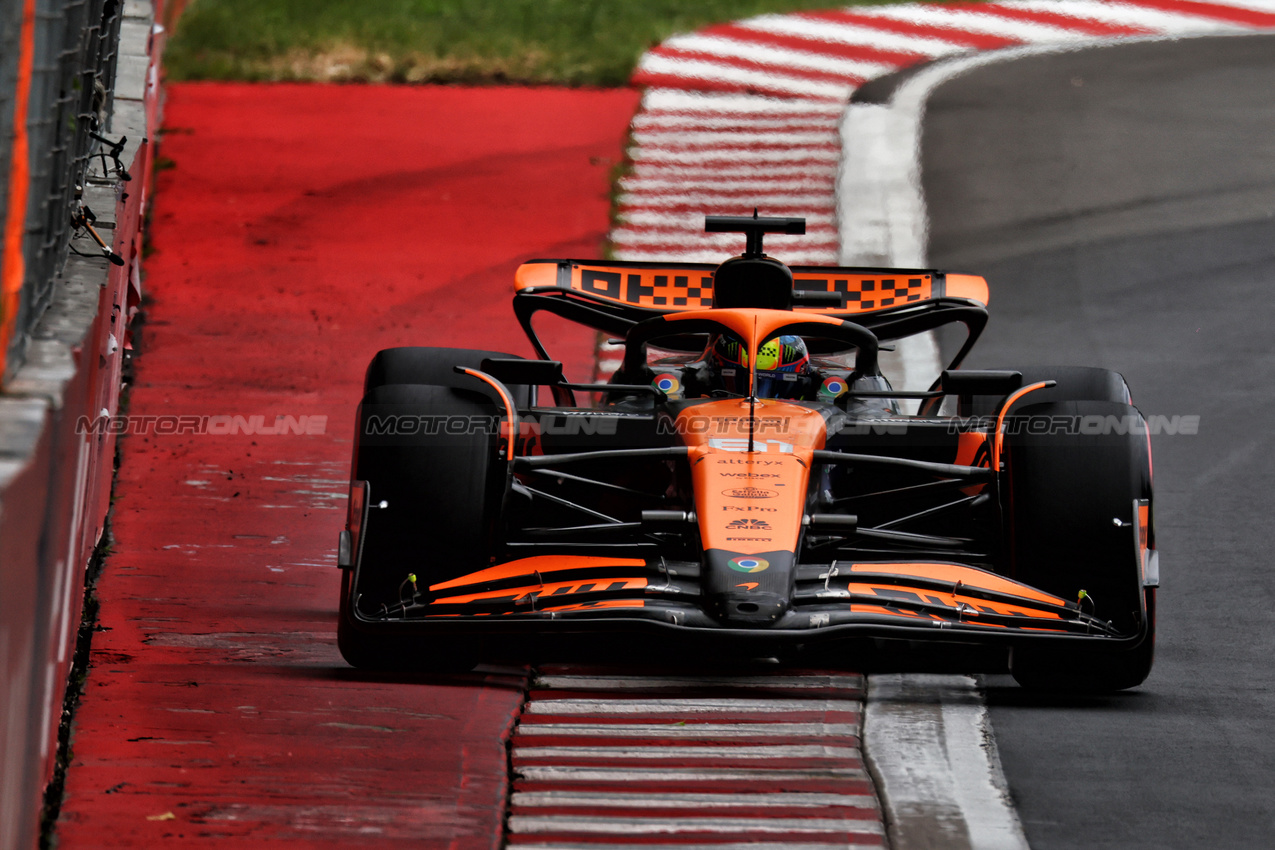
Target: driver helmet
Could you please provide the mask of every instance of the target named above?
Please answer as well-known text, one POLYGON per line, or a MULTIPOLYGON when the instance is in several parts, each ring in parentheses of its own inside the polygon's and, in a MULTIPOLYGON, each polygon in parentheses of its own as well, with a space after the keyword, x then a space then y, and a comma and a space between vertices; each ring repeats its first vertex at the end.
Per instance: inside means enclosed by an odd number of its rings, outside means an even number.
MULTIPOLYGON (((811 369, 809 353, 801 337, 794 335, 782 335, 763 344, 757 354, 757 384, 755 395, 760 398, 790 399, 803 397, 807 392, 811 369)), ((715 340, 710 353, 710 362, 716 383, 726 391, 746 395, 749 369, 749 354, 744 345, 733 336, 721 335, 715 340)))

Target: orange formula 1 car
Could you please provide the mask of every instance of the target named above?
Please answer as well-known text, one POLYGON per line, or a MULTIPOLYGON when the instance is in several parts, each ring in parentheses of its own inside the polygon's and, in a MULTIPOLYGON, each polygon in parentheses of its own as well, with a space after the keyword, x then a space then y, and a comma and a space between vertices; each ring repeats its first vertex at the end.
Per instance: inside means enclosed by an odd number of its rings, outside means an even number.
POLYGON ((359 413, 347 528, 341 535, 340 649, 350 664, 374 668, 437 668, 569 644, 683 647, 685 653, 747 657, 814 652, 853 665, 864 646, 938 644, 1006 648, 1014 676, 1024 685, 1109 690, 1139 685, 1151 670, 1158 570, 1152 519, 1151 460, 1146 428, 1121 375, 1097 368, 973 371, 958 368, 987 322, 987 285, 981 277, 926 270, 787 266, 762 252, 763 233, 804 233, 803 219, 708 217, 708 231, 745 233, 748 250, 718 266, 536 259, 518 269, 513 308, 540 359, 460 349, 398 348, 378 352, 369 366, 359 413), (623 340, 623 365, 607 384, 570 384, 532 327, 543 311, 623 340), (927 392, 894 391, 878 366, 883 344, 951 325, 965 328, 964 344, 927 392))

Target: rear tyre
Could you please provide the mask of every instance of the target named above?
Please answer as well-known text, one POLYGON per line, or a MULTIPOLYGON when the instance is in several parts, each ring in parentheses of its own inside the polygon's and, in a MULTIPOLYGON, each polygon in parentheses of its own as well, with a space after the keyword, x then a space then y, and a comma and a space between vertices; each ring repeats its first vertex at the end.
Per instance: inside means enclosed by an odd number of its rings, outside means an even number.
POLYGON ((1096 400, 1029 405, 1016 413, 1054 423, 1066 420, 1081 423, 1080 433, 1012 433, 1006 437, 1006 477, 1007 547, 1011 575, 1017 580, 1075 602, 1083 589, 1092 601, 1095 615, 1113 623, 1121 634, 1132 635, 1143 629, 1143 604, 1146 609, 1146 638, 1134 648, 1121 650, 1085 645, 1073 647, 1033 645, 1016 646, 1011 657, 1011 674, 1024 687, 1095 692, 1115 691, 1140 685, 1150 673, 1154 651, 1154 590, 1142 586, 1141 569, 1134 540, 1135 500, 1152 498, 1150 458, 1144 419, 1131 405, 1096 400), (1129 432, 1083 433, 1101 423, 1109 426, 1123 423, 1129 432))
POLYGON ((484 567, 504 491, 504 468, 495 458, 500 410, 484 394, 464 389, 416 384, 386 384, 371 389, 360 406, 353 478, 369 482, 371 507, 363 532, 357 578, 347 569, 337 640, 344 658, 356 667, 376 669, 471 669, 477 658, 474 647, 398 637, 376 622, 413 595, 408 575, 415 574, 417 588, 426 593, 428 586, 484 567))

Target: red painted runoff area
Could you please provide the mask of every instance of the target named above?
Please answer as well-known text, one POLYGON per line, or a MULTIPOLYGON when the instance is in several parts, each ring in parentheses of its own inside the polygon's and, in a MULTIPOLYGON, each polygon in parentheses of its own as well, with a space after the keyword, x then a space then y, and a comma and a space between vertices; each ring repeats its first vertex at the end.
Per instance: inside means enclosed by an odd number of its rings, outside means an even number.
MULTIPOLYGON (((413 847, 490 848, 499 845, 507 781, 506 738, 523 699, 526 670, 482 668, 475 674, 432 678, 359 674, 345 665, 336 650, 336 539, 344 520, 351 437, 364 366, 377 349, 402 344, 484 347, 531 355, 509 308, 514 268, 529 257, 596 256, 608 226, 608 181, 638 99, 635 91, 274 85, 172 85, 161 154, 175 164, 159 176, 146 285, 150 299, 128 416, 114 512, 115 546, 98 586, 101 610, 56 839, 59 847, 192 846, 349 847, 411 842, 413 847)), ((590 333, 562 333, 550 350, 581 365, 576 377, 587 377, 594 341, 590 333)))

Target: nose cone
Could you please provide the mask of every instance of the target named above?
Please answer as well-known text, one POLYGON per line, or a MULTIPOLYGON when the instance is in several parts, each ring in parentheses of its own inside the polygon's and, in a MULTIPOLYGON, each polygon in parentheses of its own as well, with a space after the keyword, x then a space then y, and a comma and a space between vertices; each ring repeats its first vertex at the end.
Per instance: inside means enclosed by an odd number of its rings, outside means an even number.
POLYGON ((795 559, 792 552, 772 552, 755 555, 744 555, 721 550, 707 550, 703 574, 704 592, 709 614, 726 626, 759 628, 772 625, 790 609, 794 583, 795 559))

